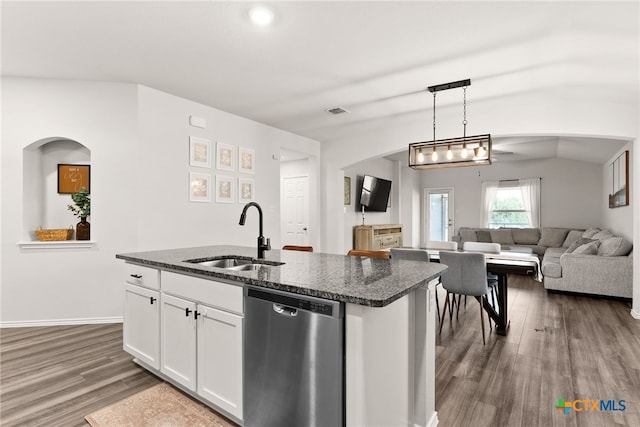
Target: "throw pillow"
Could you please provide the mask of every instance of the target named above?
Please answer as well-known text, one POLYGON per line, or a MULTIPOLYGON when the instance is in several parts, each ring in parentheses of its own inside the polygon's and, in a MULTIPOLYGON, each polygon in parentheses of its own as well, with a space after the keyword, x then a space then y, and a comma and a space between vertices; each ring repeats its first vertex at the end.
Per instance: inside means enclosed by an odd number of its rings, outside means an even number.
POLYGON ((488 243, 492 243, 491 236, 490 232, 485 230, 477 230, 476 233, 477 241, 480 242, 488 243))
POLYGON ((573 254, 594 255, 598 254, 598 246, 600 245, 600 241, 597 240, 592 242, 584 244, 580 246, 573 251, 573 254))
POLYGON ((544 227, 541 232, 541 237, 537 245, 548 247, 561 247, 570 229, 562 228, 544 227))
POLYGON ((497 230, 490 230, 491 241, 494 243, 499 243, 502 245, 510 245, 514 244, 514 240, 512 236, 512 229, 499 229, 497 230))
POLYGON ((596 227, 590 227, 583 233, 582 237, 587 238, 593 238, 593 236, 597 233, 601 231, 601 229, 596 227))
POLYGON ((597 233, 593 236, 590 238, 597 240, 603 240, 612 237, 614 237, 612 233, 606 230, 603 230, 597 233))
POLYGON ((513 239, 515 244, 535 245, 539 242, 540 238, 540 230, 536 228, 525 228, 521 229, 513 229, 512 232, 513 239))
POLYGON ((583 230, 570 230, 562 246, 563 247, 570 247, 572 243, 576 241, 581 238, 584 232, 583 230))
POLYGON ((472 229, 468 228, 462 228, 462 226, 459 230, 459 234, 462 242, 469 241, 477 241, 476 231, 472 229))
POLYGON ((579 247, 585 244, 593 242, 598 240, 589 239, 581 237, 573 243, 566 249, 565 253, 572 253, 579 247))
POLYGON ((610 237, 602 240, 598 249, 598 255, 607 257, 614 256, 626 256, 631 252, 632 246, 631 242, 628 241, 622 237, 610 237))

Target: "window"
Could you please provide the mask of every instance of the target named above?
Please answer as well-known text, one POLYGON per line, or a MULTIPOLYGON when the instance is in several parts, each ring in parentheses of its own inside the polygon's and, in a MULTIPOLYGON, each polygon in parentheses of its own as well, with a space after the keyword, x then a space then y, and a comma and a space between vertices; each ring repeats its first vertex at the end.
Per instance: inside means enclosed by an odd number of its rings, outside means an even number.
POLYGON ((528 213, 525 208, 521 191, 519 185, 511 185, 512 181, 505 185, 499 185, 491 211, 489 215, 489 221, 488 225, 490 228, 511 227, 526 228, 531 226, 528 213))
POLYGON ((483 199, 482 226, 492 228, 508 227, 525 228, 536 228, 540 226, 539 218, 540 178, 492 182, 483 182, 483 199))

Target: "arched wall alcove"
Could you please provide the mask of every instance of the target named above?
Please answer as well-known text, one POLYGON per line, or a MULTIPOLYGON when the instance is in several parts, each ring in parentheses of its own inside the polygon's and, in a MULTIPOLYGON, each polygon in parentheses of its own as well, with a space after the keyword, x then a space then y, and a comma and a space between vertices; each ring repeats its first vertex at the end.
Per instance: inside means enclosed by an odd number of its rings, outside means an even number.
POLYGON ((37 241, 35 230, 39 227, 47 229, 67 228, 75 225, 78 221, 66 207, 72 202, 69 194, 58 194, 58 164, 77 164, 90 165, 91 159, 91 152, 88 147, 72 139, 64 137, 49 137, 34 142, 23 148, 23 235, 25 241, 37 241))

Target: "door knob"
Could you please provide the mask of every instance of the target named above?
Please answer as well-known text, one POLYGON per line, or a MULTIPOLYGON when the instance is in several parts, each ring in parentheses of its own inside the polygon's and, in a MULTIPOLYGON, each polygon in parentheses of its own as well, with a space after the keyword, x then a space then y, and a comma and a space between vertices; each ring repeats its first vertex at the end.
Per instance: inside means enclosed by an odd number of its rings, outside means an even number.
POLYGON ((305 227, 304 226, 303 231, 307 231, 307 227, 305 227))

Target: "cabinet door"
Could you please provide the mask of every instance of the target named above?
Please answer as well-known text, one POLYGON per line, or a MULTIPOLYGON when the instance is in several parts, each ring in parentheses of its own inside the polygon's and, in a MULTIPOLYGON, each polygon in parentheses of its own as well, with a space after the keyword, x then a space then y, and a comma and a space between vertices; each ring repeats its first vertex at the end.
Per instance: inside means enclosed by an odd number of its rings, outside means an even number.
POLYGON ((196 324, 195 315, 196 303, 162 293, 161 297, 162 303, 161 316, 162 320, 161 355, 161 371, 169 377, 192 391, 196 391, 196 324))
POLYGON ((198 311, 201 315, 198 320, 198 352, 197 356, 198 364, 198 394, 235 416, 242 420, 242 335, 243 319, 239 316, 202 305, 198 305, 198 311))
POLYGON ((124 296, 123 343, 123 349, 144 363, 156 369, 160 368, 160 313, 159 292, 138 286, 125 283, 124 296))

